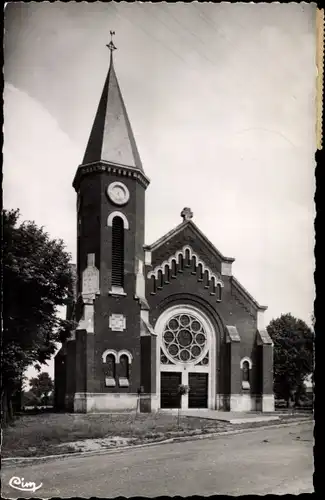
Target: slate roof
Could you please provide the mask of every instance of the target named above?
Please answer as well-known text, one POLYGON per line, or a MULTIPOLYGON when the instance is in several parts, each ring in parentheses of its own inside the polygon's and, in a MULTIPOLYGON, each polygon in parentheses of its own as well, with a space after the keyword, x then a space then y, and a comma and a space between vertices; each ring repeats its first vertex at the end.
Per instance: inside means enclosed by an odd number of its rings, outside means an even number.
POLYGON ((107 76, 97 110, 82 163, 83 165, 103 161, 136 169, 143 172, 142 164, 125 106, 114 68, 113 57, 111 57, 109 70, 107 76))

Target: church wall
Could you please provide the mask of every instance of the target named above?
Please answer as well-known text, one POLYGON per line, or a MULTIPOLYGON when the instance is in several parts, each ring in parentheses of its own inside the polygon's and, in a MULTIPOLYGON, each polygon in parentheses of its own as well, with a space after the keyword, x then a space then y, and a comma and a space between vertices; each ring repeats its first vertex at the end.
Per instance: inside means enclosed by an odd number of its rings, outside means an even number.
POLYGON ((66 361, 67 365, 66 374, 66 383, 65 402, 65 406, 68 411, 73 411, 73 400, 75 392, 76 384, 76 356, 75 358, 76 350, 76 345, 74 340, 69 340, 66 345, 67 355, 66 361))
POLYGON ((94 337, 94 366, 93 375, 95 387, 91 392, 116 393, 136 393, 140 385, 140 308, 138 303, 134 299, 127 302, 127 309, 125 309, 127 297, 105 297, 101 296, 96 299, 95 304, 95 329, 96 333, 94 337), (112 349, 118 352, 125 349, 131 353, 133 359, 129 370, 129 387, 120 387, 118 382, 119 374, 119 367, 116 363, 116 387, 105 387, 105 364, 102 359, 102 354, 107 349, 112 349), (109 325, 109 318, 112 313, 117 314, 123 314, 126 318, 126 328, 122 331, 112 331, 109 325))
POLYGON ((95 265, 99 269, 100 261, 100 242, 101 222, 100 215, 101 211, 100 202, 100 178, 94 174, 89 174, 81 180, 79 192, 80 192, 80 207, 77 225, 77 267, 78 281, 79 287, 82 282, 82 272, 87 266, 87 254, 91 253, 95 253, 95 265))
MULTIPOLYGON (((210 294, 210 290, 204 288, 203 282, 198 282, 197 276, 192 274, 192 269, 184 267, 183 272, 176 272, 176 278, 171 279, 169 284, 163 284, 162 289, 157 289, 155 294, 152 293, 152 282, 147 278, 147 298, 151 309, 150 318, 153 326, 162 311, 167 300, 168 307, 177 303, 185 303, 192 302, 196 307, 206 309, 206 313, 214 318, 214 324, 216 316, 220 318, 222 325, 219 339, 217 339, 217 392, 224 394, 229 393, 230 376, 232 371, 232 385, 239 394, 256 394, 257 386, 256 367, 254 361, 256 348, 255 343, 257 324, 257 314, 245 298, 241 297, 238 292, 234 293, 231 277, 221 276, 224 283, 221 302, 217 302, 216 297, 210 294), (236 326, 241 340, 239 347, 239 359, 236 364, 244 357, 248 357, 254 362, 250 375, 250 389, 242 390, 242 371, 239 367, 235 374, 233 368, 230 373, 228 348, 224 346, 225 338, 224 325, 236 326)), ((177 244, 175 240, 173 251, 169 247, 159 252, 159 257, 165 260, 176 251, 176 247, 180 248, 186 243, 182 241, 177 244)), ((152 257, 152 268, 162 263, 158 259, 155 250, 152 257)), ((194 250, 192 243, 189 243, 194 250)))
POLYGON ((76 333, 76 392, 87 392, 87 382, 86 384, 87 378, 87 332, 84 330, 77 330, 76 333))
POLYGON ((135 286, 136 258, 144 259, 143 242, 144 244, 144 188, 133 179, 126 177, 102 174, 101 179, 100 190, 101 206, 100 210, 101 216, 101 231, 100 235, 101 241, 102 254, 100 258, 100 289, 102 294, 107 294, 111 287, 111 271, 112 267, 111 254, 112 248, 111 244, 112 236, 112 228, 107 225, 108 216, 113 212, 120 212, 126 216, 129 225, 129 229, 125 229, 124 234, 125 264, 124 290, 127 294, 129 300, 134 300, 135 286), (128 203, 124 206, 120 207, 112 204, 109 200, 106 194, 107 188, 109 184, 116 181, 123 182, 127 187, 130 193, 130 197, 128 203))

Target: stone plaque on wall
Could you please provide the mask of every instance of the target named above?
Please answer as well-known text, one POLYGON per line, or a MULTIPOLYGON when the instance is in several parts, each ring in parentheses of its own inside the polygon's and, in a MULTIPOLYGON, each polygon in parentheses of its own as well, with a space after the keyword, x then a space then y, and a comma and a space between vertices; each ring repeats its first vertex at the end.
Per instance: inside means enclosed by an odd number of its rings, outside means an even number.
POLYGON ((120 314, 112 314, 109 319, 109 327, 110 327, 112 331, 121 331, 125 330, 126 326, 126 319, 124 315, 120 314))

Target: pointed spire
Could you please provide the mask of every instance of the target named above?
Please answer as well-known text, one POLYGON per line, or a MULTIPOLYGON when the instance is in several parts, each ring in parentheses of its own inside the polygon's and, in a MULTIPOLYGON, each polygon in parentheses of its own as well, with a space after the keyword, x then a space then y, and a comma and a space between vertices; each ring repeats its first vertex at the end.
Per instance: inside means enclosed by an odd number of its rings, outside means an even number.
POLYGON ((90 135, 83 160, 82 164, 86 164, 103 161, 137 169, 143 172, 143 168, 122 96, 117 79, 113 62, 113 51, 117 49, 112 39, 115 32, 111 31, 111 41, 107 46, 110 51, 110 65, 90 135))

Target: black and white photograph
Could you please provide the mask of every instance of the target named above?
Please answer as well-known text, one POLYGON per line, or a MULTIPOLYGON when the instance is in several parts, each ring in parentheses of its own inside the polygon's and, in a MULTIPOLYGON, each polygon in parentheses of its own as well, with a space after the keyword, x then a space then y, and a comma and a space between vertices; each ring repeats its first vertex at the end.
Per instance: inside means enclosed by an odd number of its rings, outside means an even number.
POLYGON ((316 3, 173 2, 8 2, 4 8, 3 173, 3 305, 1 402, 2 410, 2 498, 91 498, 290 494, 313 493, 315 313, 315 154, 321 143, 321 69, 318 62, 324 19, 316 3))

